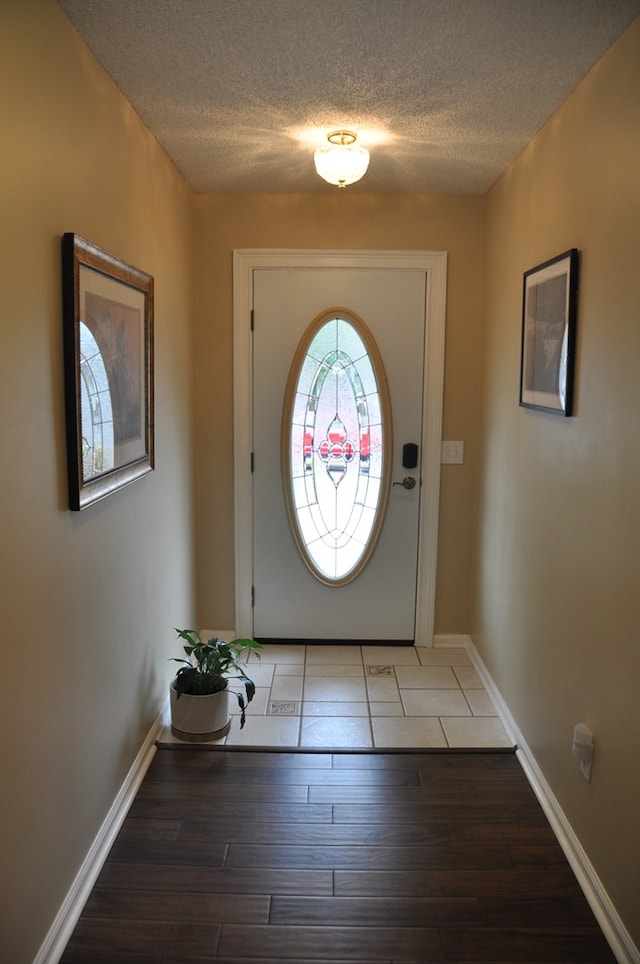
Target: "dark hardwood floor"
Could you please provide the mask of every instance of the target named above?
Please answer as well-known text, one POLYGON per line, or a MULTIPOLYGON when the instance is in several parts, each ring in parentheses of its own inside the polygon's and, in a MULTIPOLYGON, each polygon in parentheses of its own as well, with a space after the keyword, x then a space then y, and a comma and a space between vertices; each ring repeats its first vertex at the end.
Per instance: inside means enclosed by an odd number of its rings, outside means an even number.
POLYGON ((590 964, 615 961, 514 754, 483 752, 355 753, 307 753, 159 748, 62 958, 63 964, 98 964, 122 962, 261 964, 344 962, 409 964, 413 962, 544 962, 590 964))

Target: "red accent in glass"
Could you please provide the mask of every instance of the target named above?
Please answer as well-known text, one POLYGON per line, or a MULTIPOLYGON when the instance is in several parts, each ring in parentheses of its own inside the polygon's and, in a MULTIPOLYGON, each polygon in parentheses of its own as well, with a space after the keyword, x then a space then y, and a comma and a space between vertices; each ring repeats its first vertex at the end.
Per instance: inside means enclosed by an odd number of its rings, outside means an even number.
POLYGON ((348 463, 352 461, 356 453, 356 449, 352 441, 347 438, 347 432, 344 424, 337 413, 334 419, 327 428, 326 437, 320 444, 318 448, 319 457, 326 463, 327 472, 337 488, 345 476, 348 463))

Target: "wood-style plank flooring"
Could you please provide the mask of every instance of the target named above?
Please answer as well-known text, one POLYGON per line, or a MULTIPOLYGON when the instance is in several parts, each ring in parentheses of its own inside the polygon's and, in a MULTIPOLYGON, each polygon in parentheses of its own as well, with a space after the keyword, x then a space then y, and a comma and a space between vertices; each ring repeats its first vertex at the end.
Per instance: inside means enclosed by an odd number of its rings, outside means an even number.
POLYGON ((62 964, 115 964, 121 962, 256 964, 363 962, 369 964, 410 964, 414 962, 542 962, 592 964, 615 961, 513 752, 307 753, 178 748, 158 750, 62 958, 62 964))

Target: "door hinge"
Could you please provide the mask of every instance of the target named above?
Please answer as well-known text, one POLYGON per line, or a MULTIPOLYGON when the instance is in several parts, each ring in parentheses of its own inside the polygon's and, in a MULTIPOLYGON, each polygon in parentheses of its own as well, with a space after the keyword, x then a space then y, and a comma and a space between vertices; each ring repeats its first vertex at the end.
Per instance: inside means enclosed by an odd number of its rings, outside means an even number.
POLYGON ((255 605, 255 589, 252 585, 251 592, 251 603, 252 609, 255 605))
POLYGON ((250 329, 253 333, 254 329, 254 325, 255 317, 254 309, 251 309, 250 314, 250 329))
POLYGON ((254 471, 254 454, 255 453, 251 452, 250 457, 250 470, 252 474, 254 471))

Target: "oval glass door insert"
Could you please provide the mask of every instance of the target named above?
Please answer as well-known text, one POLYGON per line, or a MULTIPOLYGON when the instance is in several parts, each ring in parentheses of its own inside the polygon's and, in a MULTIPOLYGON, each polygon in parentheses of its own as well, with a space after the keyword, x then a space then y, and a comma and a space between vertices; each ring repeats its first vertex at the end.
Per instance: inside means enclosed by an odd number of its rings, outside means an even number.
POLYGON ((354 313, 341 308, 322 313, 309 327, 295 354, 286 389, 283 416, 282 449, 283 477, 288 515, 297 546, 310 571, 326 585, 341 586, 355 580, 370 559, 382 526, 388 499, 392 448, 391 410, 388 388, 381 356, 366 324, 354 313))

